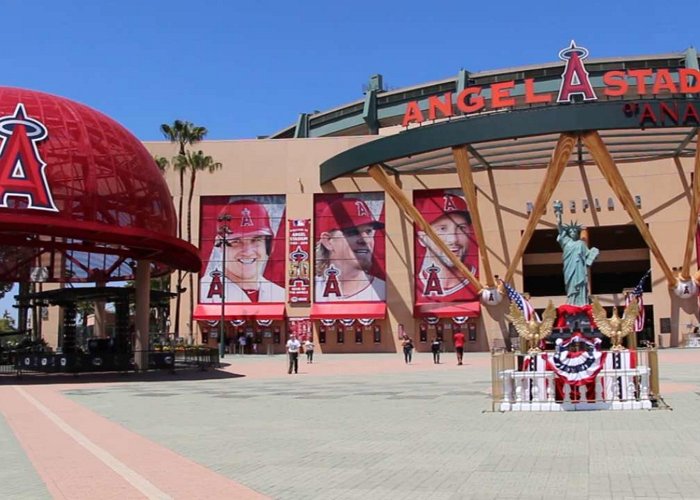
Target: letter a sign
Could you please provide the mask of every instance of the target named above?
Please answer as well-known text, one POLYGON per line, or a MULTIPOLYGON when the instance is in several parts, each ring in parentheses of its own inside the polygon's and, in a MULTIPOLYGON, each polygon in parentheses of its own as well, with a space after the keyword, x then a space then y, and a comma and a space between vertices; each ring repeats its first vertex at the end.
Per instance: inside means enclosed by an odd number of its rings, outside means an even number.
POLYGON ((20 102, 16 108, 13 115, 0 117, 0 137, 2 141, 0 145, 0 208, 11 208, 10 199, 15 199, 13 206, 29 209, 57 212, 58 210, 54 202, 47 180, 45 172, 46 164, 41 157, 36 144, 48 136, 47 130, 44 124, 32 118, 27 117, 24 105, 20 102), (22 198, 26 200, 26 205, 17 204, 17 198, 22 198))

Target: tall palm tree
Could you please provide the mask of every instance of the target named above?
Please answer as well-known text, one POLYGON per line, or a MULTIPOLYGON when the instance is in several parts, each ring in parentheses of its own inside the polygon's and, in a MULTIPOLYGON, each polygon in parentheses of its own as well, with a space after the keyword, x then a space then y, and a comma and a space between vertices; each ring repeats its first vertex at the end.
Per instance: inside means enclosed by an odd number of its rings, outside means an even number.
MULTIPOLYGON (((186 158, 186 147, 194 144, 204 139, 208 132, 205 127, 197 126, 188 121, 176 120, 171 124, 161 124, 160 129, 164 136, 173 143, 177 143, 179 147, 178 154, 178 158, 174 165, 179 173, 179 180, 180 194, 178 210, 178 237, 182 238, 182 228, 181 223, 183 211, 184 185, 184 179, 186 167, 186 162, 182 161, 186 158), (176 165, 183 167, 179 169, 176 165)), ((179 318, 181 302, 180 294, 183 276, 182 271, 178 270, 177 275, 177 290, 175 318, 174 326, 176 335, 179 335, 179 318)))
MULTIPOLYGON (((196 152, 187 151, 185 156, 186 168, 190 173, 190 182, 188 195, 187 212, 187 239, 191 244, 192 240, 192 205, 194 194, 197 175, 198 172, 205 172, 212 173, 217 170, 222 168, 222 163, 215 161, 210 155, 206 155, 200 150, 196 152)), ((192 323, 194 304, 194 281, 192 273, 189 273, 190 303, 190 323, 192 323)))

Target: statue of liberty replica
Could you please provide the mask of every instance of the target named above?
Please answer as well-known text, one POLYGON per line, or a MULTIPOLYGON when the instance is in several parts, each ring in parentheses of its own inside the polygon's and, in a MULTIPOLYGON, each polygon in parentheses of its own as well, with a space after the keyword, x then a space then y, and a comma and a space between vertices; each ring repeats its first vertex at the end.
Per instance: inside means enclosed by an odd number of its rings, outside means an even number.
POLYGON ((566 225, 562 223, 563 206, 561 201, 557 200, 553 206, 557 221, 558 236, 557 240, 563 251, 563 264, 564 278, 567 297, 567 304, 578 306, 584 306, 589 304, 588 281, 588 269, 599 255, 599 250, 594 247, 589 249, 586 242, 581 239, 582 226, 575 222, 566 225))

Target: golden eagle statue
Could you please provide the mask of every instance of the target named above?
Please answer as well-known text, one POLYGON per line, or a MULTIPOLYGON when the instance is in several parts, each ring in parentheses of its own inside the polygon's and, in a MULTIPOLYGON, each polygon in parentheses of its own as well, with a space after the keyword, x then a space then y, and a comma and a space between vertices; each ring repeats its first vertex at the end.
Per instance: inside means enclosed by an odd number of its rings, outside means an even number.
POLYGON ((522 312, 515 303, 510 302, 510 314, 505 316, 514 326, 520 337, 526 341, 528 347, 529 345, 528 353, 536 353, 541 351, 539 348, 540 341, 550 335, 557 315, 556 310, 551 300, 543 314, 543 319, 541 323, 536 322, 534 315, 528 322, 525 318, 522 312))
POLYGON ((593 317, 596 323, 597 327, 603 334, 611 339, 612 345, 611 350, 623 350, 622 341, 625 337, 634 331, 634 324, 636 319, 639 314, 639 303, 634 299, 626 308, 623 314, 623 317, 619 317, 617 307, 614 307, 612 317, 608 318, 604 309, 597 297, 594 296, 592 306, 593 317))

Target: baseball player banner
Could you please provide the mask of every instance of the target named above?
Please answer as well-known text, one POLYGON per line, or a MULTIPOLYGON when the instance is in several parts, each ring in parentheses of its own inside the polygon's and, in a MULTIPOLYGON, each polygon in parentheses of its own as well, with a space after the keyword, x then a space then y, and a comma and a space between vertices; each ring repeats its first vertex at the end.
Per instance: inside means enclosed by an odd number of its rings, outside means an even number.
MULTIPOLYGON (((456 189, 414 191, 414 205, 439 237, 475 276, 478 276, 478 247, 469 210, 460 190, 456 189)), ((430 239, 427 234, 415 226, 415 299, 417 305, 439 302, 469 302, 478 301, 477 293, 440 249, 430 239)))
POLYGON ((384 302, 386 298, 385 271, 384 198, 384 193, 355 193, 351 194, 331 194, 317 195, 314 204, 315 228, 315 302, 384 302))
POLYGON ((292 219, 288 221, 289 227, 289 242, 288 246, 289 266, 288 289, 288 300, 292 303, 309 303, 310 301, 310 228, 310 219, 292 219))
POLYGON ((285 197, 281 195, 267 195, 249 196, 210 196, 201 198, 200 247, 204 270, 200 277, 199 303, 277 303, 285 301, 285 212, 285 197))

